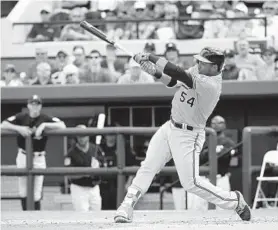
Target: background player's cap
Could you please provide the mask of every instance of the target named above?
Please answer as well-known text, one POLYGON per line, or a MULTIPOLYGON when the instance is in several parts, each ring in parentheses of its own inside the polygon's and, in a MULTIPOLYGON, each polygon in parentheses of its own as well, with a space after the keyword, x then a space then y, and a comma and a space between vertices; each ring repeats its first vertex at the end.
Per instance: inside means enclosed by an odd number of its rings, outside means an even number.
POLYGON ((209 47, 206 47, 202 49, 202 50, 199 55, 194 55, 194 58, 200 61, 205 63, 222 64, 224 63, 225 57, 224 53, 221 50, 209 47))
POLYGON ((177 51, 178 50, 176 44, 172 42, 170 42, 165 45, 166 51, 173 50, 177 51))
POLYGON ((229 57, 230 58, 235 56, 235 51, 231 49, 226 49, 224 52, 225 57, 229 57))
POLYGON ((152 42, 147 42, 145 45, 144 49, 146 50, 155 52, 156 51, 155 44, 152 42))
POLYGON ((28 104, 34 103, 41 104, 42 104, 42 99, 37 95, 32 95, 32 97, 28 99, 28 104))

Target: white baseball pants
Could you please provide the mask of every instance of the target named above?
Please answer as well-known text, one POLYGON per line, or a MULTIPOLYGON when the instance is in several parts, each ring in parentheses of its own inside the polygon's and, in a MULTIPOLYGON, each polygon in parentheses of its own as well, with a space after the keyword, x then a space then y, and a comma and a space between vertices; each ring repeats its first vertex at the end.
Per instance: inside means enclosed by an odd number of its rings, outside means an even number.
MULTIPOLYGON (((40 201, 42 197, 43 183, 44 177, 43 175, 39 175, 34 177, 34 201, 40 201)), ((33 167, 36 168, 46 168, 46 165, 45 152, 34 152, 33 161, 33 167), (43 154, 39 156, 38 154, 43 154)), ((25 198, 23 197, 27 197, 27 179, 25 176, 21 176, 18 178, 19 192, 19 196, 25 198)), ((19 149, 17 156, 16 161, 17 168, 26 168, 26 155, 19 149)))
POLYGON ((160 172, 166 163, 172 158, 173 158, 181 184, 184 189, 224 209, 235 209, 238 204, 236 193, 223 190, 223 189, 215 186, 208 181, 202 179, 199 175, 199 155, 205 140, 205 131, 202 129, 194 129, 193 131, 177 128, 168 120, 153 136, 150 142, 146 157, 136 175, 130 187, 139 190, 143 195, 149 187, 155 175, 160 172))
MULTIPOLYGON (((101 210, 101 208, 102 198, 101 198, 99 185, 93 186, 95 187, 90 187, 80 186, 75 184, 71 184, 70 186, 71 192, 72 202, 73 206, 76 211, 97 211, 101 210)), ((116 194, 112 194, 110 195, 114 195, 116 194)))
MULTIPOLYGON (((183 188, 174 188, 176 187, 172 188, 172 193, 175 209, 176 210, 184 210, 186 207, 185 208, 186 198, 187 200, 187 209, 190 210, 208 210, 208 203, 207 201, 192 193, 187 193, 187 197, 185 191, 183 188)), ((217 174, 217 178, 216 185, 224 190, 229 191, 231 190, 230 186, 229 175, 227 174, 223 176, 217 174)), ((209 180, 206 176, 201 176, 202 179, 209 181, 209 180)), ((219 206, 218 209, 220 209, 219 206)))

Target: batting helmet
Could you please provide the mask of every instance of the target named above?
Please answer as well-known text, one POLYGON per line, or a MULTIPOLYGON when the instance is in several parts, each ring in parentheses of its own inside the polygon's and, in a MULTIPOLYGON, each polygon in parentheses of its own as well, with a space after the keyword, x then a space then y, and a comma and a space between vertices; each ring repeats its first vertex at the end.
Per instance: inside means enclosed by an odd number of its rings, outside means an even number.
POLYGON ((215 64, 219 66, 217 67, 220 69, 222 69, 225 59, 225 57, 224 52, 219 49, 210 47, 206 47, 201 50, 200 54, 196 55, 193 57, 202 62, 215 64))

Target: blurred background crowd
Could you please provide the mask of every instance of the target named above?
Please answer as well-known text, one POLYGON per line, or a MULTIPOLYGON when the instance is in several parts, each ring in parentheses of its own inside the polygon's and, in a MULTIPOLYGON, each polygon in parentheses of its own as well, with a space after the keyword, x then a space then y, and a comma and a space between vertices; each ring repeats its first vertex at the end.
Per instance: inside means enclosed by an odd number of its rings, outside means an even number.
MULTIPOLYGON (((40 12, 41 21, 35 24, 27 35, 26 42, 85 41, 98 40, 79 26, 79 22, 86 19, 105 32, 109 38, 117 40, 144 39, 148 40, 143 51, 156 53, 156 46, 152 39, 170 40, 177 39, 211 39, 232 38, 237 40, 234 49, 227 49, 225 53, 227 58, 223 73, 223 80, 278 80, 278 67, 276 46, 278 35, 278 1, 267 1, 254 7, 248 7, 248 2, 234 1, 125 1, 121 0, 101 1, 55 1, 50 5, 45 5, 40 12), (249 41, 250 38, 265 37, 265 29, 271 40, 270 44, 262 48, 252 48, 249 41), (236 20, 225 20, 225 18, 240 18, 236 20)), ((117 51, 111 46, 107 46, 105 56, 96 49, 88 51, 81 45, 74 46, 71 53, 58 49, 56 57, 48 58, 48 50, 43 46, 36 48, 35 59, 30 65, 27 72, 18 71, 17 66, 12 63, 5 65, 1 77, 1 86, 45 85, 60 84, 113 83, 154 83, 153 78, 140 70, 139 66, 130 59, 117 56, 117 51)), ((184 61, 174 41, 166 44, 164 55, 166 59, 180 65, 184 68, 188 68, 189 64, 184 61)), ((1 17, 5 17, 5 9, 1 17)))

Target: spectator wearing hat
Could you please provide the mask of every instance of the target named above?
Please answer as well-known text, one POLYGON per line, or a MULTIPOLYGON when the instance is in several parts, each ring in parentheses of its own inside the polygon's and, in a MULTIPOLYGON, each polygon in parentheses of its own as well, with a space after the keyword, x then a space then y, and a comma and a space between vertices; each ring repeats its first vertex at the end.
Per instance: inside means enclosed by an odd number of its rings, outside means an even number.
POLYGON ((246 40, 239 39, 236 43, 237 53, 238 53, 235 57, 235 61, 236 65, 240 70, 239 76, 238 80, 242 81, 243 80, 258 80, 261 73, 260 70, 264 65, 264 62, 261 57, 255 54, 253 54, 249 53, 249 42, 246 40))
MULTIPOLYGON (((229 28, 226 37, 241 38, 250 37, 252 34, 253 24, 252 20, 234 20, 232 21, 227 21, 227 23, 226 27, 229 28)), ((234 18, 241 17, 248 17, 248 11, 249 11, 247 7, 244 3, 245 2, 239 2, 235 4, 232 10, 233 11, 228 11, 227 14, 228 17, 236 17, 234 18)))
POLYGON ((167 60, 172 63, 176 65, 178 65, 183 68, 184 66, 185 65, 181 62, 179 52, 175 43, 169 42, 171 43, 167 43, 166 42, 164 55, 166 59, 167 60))
POLYGON ((24 85, 20 78, 19 78, 17 73, 16 70, 15 66, 12 64, 7 64, 5 68, 3 73, 3 77, 1 81, 1 86, 22 86, 24 85))
POLYGON ((225 64, 222 72, 223 80, 237 80, 239 76, 239 69, 236 65, 235 58, 235 54, 234 50, 228 49, 224 51, 225 57, 225 64))
POLYGON ((150 53, 155 55, 156 54, 156 50, 155 45, 153 42, 147 42, 144 47, 144 53, 150 53))
MULTIPOLYGON (((154 38, 155 31, 157 22, 141 22, 138 26, 138 35, 137 32, 137 27, 135 23, 129 24, 127 30, 131 31, 130 38, 133 39, 150 39, 154 38)), ((147 19, 151 19, 152 18, 148 18, 146 14, 147 14, 146 7, 147 7, 146 2, 142 1, 136 1, 133 6, 134 14, 134 19, 141 20, 147 19)))
POLYGON ((155 82, 152 76, 148 74, 141 70, 140 65, 131 58, 130 57, 129 65, 129 69, 127 70, 125 74, 120 77, 117 83, 120 84, 128 84, 145 83, 153 83, 155 82))
MULTIPOLYGON (((46 151, 45 151, 48 138, 47 136, 43 135, 43 131, 51 129, 61 129, 66 128, 65 123, 58 118, 50 116, 41 112, 42 108, 42 100, 39 95, 34 95, 28 99, 27 104, 28 111, 21 112, 14 115, 4 120, 1 125, 1 129, 5 129, 12 130, 18 133, 17 139, 17 143, 18 151, 16 159, 16 167, 22 169, 26 168, 26 152, 25 137, 31 136, 32 144, 32 154, 33 158, 32 162, 34 168, 46 168, 46 151)), ((36 175, 34 178, 34 204, 35 210, 40 210, 41 208, 40 202, 42 198, 43 189, 43 185, 44 175, 36 175)), ((27 198, 27 188, 26 177, 22 176, 18 177, 19 194, 21 201, 22 209, 25 210, 27 209, 26 196, 27 198)))
POLYGON ((260 71, 261 71, 261 73, 258 77, 259 80, 278 80, 278 62, 276 58, 276 51, 273 47, 269 47, 262 52, 262 57, 265 62, 264 66, 263 67, 260 71))
POLYGON ((41 9, 40 14, 41 19, 41 23, 33 25, 33 26, 30 32, 27 36, 27 42, 38 42, 51 41, 58 40, 59 38, 59 29, 58 31, 57 27, 54 27, 50 24, 45 24, 49 22, 50 22, 51 11, 51 7, 47 5, 41 9))

